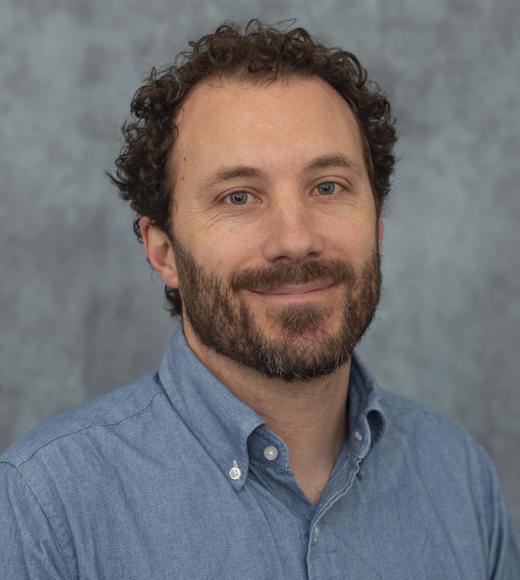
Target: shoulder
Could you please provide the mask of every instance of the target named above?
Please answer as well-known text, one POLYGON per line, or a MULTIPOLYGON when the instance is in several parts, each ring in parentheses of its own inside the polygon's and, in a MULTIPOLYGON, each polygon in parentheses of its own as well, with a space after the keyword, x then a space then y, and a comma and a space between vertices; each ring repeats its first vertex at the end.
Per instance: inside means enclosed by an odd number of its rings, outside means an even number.
POLYGON ((478 497, 484 505, 493 501, 492 497, 499 492, 501 486, 497 470, 488 453, 476 439, 461 425, 428 405, 421 404, 378 387, 380 405, 384 412, 385 422, 385 431, 378 454, 382 454, 394 467, 403 469, 409 476, 423 482, 424 486, 432 492, 451 489, 454 495, 478 497))
POLYGON ((388 429, 391 434, 397 434, 402 433, 411 436, 420 434, 423 438, 434 439, 436 443, 449 440, 464 442, 473 445, 478 443, 464 427, 446 415, 424 403, 420 403, 382 388, 378 386, 378 398, 384 413, 388 429))
POLYGON ((444 522, 445 528, 453 537, 454 546, 461 537, 469 538, 471 534, 480 539, 483 553, 487 554, 490 569, 495 570, 494 578, 511 578, 520 564, 520 557, 511 526, 504 494, 497 469, 488 453, 466 429, 438 411, 380 388, 380 400, 386 419, 384 443, 378 451, 379 458, 385 457, 389 471, 397 471, 404 475, 405 486, 408 490, 414 489, 417 495, 425 492, 429 504, 434 507, 435 517, 444 522))
POLYGON ((472 454, 483 458, 487 454, 477 440, 461 425, 444 414, 425 404, 417 402, 378 387, 379 393, 379 400, 385 416, 385 428, 388 438, 394 442, 398 440, 406 443, 406 447, 418 447, 423 453, 432 452, 442 455, 447 454, 472 454))
POLYGON ((64 446, 71 443, 78 435, 89 435, 95 432, 102 437, 102 433, 114 429, 132 417, 138 419, 140 414, 144 413, 157 397, 163 393, 155 373, 151 372, 134 382, 114 390, 59 414, 45 421, 18 439, 0 457, 0 463, 7 463, 18 469, 43 450, 52 453, 53 448, 59 446, 62 452, 64 446))
POLYGON ((465 428, 449 417, 431 407, 395 393, 383 388, 362 359, 356 354, 354 367, 357 379, 357 383, 363 386, 365 405, 370 411, 374 411, 378 419, 375 430, 376 440, 381 442, 384 448, 390 447, 392 453, 401 453, 416 449, 424 453, 426 461, 430 455, 436 456, 448 452, 453 456, 459 453, 474 453, 485 456, 485 452, 475 439, 465 428))

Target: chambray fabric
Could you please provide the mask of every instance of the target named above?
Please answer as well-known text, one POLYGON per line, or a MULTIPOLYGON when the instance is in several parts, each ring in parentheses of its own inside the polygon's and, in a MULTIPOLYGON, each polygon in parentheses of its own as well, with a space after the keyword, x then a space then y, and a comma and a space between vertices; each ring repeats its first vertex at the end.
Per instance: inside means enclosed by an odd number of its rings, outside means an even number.
POLYGON ((179 324, 158 372, 53 418, 18 440, 0 458, 0 578, 5 579, 219 579, 484 580, 520 580, 520 557, 515 546, 497 473, 485 451, 462 429, 432 410, 380 389, 356 354, 353 359, 348 402, 349 433, 319 504, 311 505, 299 488, 291 471, 287 446, 252 409, 235 397, 193 354, 179 324), (268 446, 277 448, 268 457, 263 452, 268 446))

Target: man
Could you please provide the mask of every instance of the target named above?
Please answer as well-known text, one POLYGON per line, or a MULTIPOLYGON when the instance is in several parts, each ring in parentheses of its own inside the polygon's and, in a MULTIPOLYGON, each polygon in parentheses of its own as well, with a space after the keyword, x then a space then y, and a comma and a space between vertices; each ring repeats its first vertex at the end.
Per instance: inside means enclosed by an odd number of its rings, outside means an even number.
POLYGON ((0 553, 4 578, 147 578, 297 579, 304 578, 513 580, 520 578, 520 565, 496 471, 485 452, 468 434, 437 413, 382 390, 353 351, 374 316, 381 288, 380 255, 383 234, 382 209, 393 167, 394 124, 386 98, 368 80, 354 55, 320 46, 301 28, 281 32, 253 20, 244 31, 226 24, 193 45, 182 66, 152 73, 131 104, 136 121, 124 127, 126 145, 117 162, 116 183, 137 214, 135 231, 144 244, 148 260, 164 281, 171 312, 181 319, 158 372, 49 421, 14 444, 1 458, 0 553))

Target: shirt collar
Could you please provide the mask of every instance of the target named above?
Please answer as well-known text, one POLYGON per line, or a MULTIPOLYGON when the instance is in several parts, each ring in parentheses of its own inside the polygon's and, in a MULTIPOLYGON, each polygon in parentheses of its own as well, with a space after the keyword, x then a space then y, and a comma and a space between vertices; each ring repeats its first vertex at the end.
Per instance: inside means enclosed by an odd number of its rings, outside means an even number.
MULTIPOLYGON (((174 408, 227 478, 238 491, 245 484, 249 468, 248 438, 258 427, 265 426, 265 422, 254 410, 239 399, 200 361, 187 343, 182 326, 179 321, 159 369, 159 378, 174 408)), ((360 457, 365 457, 373 445, 382 435, 385 423, 384 413, 379 403, 379 387, 355 352, 352 361, 348 395, 349 439, 353 452, 360 457)), ((265 427, 258 430, 259 435, 269 433, 265 427)), ((273 439, 279 439, 273 434, 273 439)))
POLYGON ((247 477, 249 462, 247 443, 248 437, 254 430, 265 422, 254 410, 239 399, 224 385, 216 377, 198 358, 187 343, 181 323, 179 322, 159 369, 159 378, 174 408, 219 468, 238 490, 243 486, 247 477), (230 475, 233 468, 240 470, 230 475), (239 477, 233 480, 239 472, 239 477))
POLYGON ((380 388, 375 378, 370 372, 357 351, 353 352, 349 382, 348 403, 348 440, 351 450, 359 457, 364 459, 376 443, 380 440, 384 433, 386 424, 386 417, 380 402, 382 393, 380 388))

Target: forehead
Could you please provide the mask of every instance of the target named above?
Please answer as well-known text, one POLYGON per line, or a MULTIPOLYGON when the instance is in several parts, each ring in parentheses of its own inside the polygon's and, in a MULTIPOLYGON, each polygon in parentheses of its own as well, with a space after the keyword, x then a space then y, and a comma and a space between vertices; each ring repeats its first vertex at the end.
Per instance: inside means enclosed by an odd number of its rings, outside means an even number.
POLYGON ((335 89, 323 80, 317 77, 305 78, 294 77, 283 81, 278 81, 266 86, 256 86, 239 81, 219 80, 203 81, 193 89, 184 103, 177 117, 178 134, 171 160, 176 171, 195 167, 202 177, 225 161, 275 167, 295 168, 310 158, 336 151, 341 151, 360 166, 364 165, 361 136, 357 122, 348 104, 335 89))

